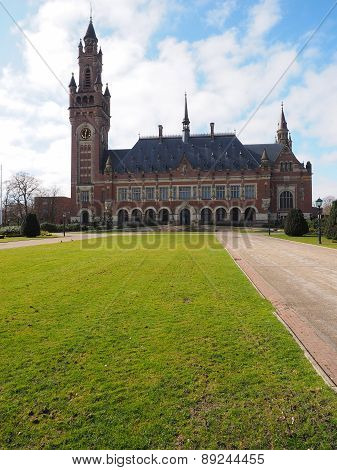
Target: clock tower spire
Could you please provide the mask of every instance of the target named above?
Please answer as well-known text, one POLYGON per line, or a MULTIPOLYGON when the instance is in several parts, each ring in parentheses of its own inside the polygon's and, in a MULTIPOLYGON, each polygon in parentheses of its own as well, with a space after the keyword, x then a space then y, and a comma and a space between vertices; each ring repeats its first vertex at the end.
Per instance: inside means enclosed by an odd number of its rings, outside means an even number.
POLYGON ((95 192, 94 188, 98 191, 100 181, 104 181, 103 167, 104 163, 104 154, 108 147, 108 134, 110 127, 110 98, 102 93, 102 82, 103 54, 101 48, 98 52, 98 41, 91 16, 86 33, 78 48, 78 59, 79 67, 78 88, 73 75, 69 87, 70 104, 69 109, 72 134, 72 146, 71 187, 74 210, 81 223, 89 223, 102 214, 98 196, 95 192))

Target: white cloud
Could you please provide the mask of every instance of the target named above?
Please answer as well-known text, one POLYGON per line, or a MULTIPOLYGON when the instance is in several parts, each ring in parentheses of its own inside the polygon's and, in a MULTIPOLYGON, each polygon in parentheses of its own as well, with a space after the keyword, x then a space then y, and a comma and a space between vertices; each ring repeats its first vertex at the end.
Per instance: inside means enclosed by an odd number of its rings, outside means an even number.
POLYGON ((274 27, 281 17, 280 4, 279 0, 261 0, 251 9, 249 17, 249 34, 251 38, 261 38, 274 27))
MULTIPOLYGON (((312 70, 309 56, 297 59, 286 76, 248 124, 247 119, 260 103, 296 55, 296 45, 290 45, 286 42, 269 43, 266 36, 280 18, 279 2, 275 0, 260 0, 247 14, 246 27, 239 27, 192 43, 168 37, 157 44, 158 55, 150 60, 146 55, 151 39, 174 9, 174 20, 179 13, 179 8, 169 0, 116 0, 112 9, 110 0, 96 0, 94 4, 94 20, 103 50, 104 72, 102 81, 108 81, 112 97, 110 147, 126 148, 135 144, 139 130, 143 134, 156 133, 158 123, 163 124, 165 133, 180 133, 183 110, 183 92, 188 91, 192 132, 207 130, 209 121, 216 121, 216 130, 223 131, 245 128, 240 137, 246 143, 273 142, 281 101, 285 101, 289 127, 300 137, 310 133, 311 137, 321 139, 322 144, 337 145, 337 116, 328 110, 337 104, 337 57, 332 57, 330 65, 319 71, 312 70), (288 90, 289 85, 294 78, 298 82, 288 90)), ((23 54, 22 68, 19 72, 5 63, 0 78, 1 122, 3 131, 2 150, 6 174, 20 170, 28 171, 37 175, 49 186, 56 184, 62 187, 63 192, 69 194, 70 166, 70 126, 68 120, 68 96, 30 46, 21 38, 23 54)), ((22 26, 67 89, 72 70, 77 73, 77 44, 87 27, 88 15, 81 0, 40 0, 37 14, 25 20, 22 26)), ((217 2, 210 11, 226 6, 218 18, 225 22, 231 2, 217 2)), ((329 163, 328 158, 323 156, 319 163, 329 163)))
POLYGON ((233 13, 237 5, 237 0, 226 0, 222 1, 218 1, 213 9, 211 9, 207 12, 206 19, 206 23, 210 26, 221 29, 224 25, 229 16, 233 13))

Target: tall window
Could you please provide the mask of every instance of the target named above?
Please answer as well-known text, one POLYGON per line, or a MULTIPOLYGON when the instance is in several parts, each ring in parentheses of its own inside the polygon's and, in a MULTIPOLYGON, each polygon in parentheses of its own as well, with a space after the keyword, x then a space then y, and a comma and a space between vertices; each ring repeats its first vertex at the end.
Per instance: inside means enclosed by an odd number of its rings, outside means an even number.
POLYGON ((223 184, 222 186, 216 186, 216 199, 220 200, 224 200, 226 195, 226 188, 223 184))
POLYGON ((179 199, 182 200, 187 200, 191 199, 191 187, 189 186, 183 186, 179 187, 179 199))
POLYGON ((177 198, 177 188, 176 186, 172 186, 172 194, 171 192, 172 196, 172 200, 176 200, 177 198))
POLYGON ((153 187, 146 187, 145 190, 145 199, 148 200, 154 200, 155 198, 155 188, 153 187))
POLYGON ((91 72, 89 68, 88 67, 85 71, 85 78, 84 83, 85 81, 85 87, 90 88, 91 86, 91 72))
POLYGON ((131 199, 134 201, 140 201, 141 199, 141 188, 139 187, 133 187, 131 190, 131 199))
POLYGON ((280 209, 283 210, 292 209, 293 207, 293 194, 289 191, 283 191, 280 195, 280 209))
POLYGON ((283 172, 286 172, 293 171, 293 166, 292 162, 281 162, 280 166, 280 170, 283 172))
POLYGON ((81 201, 82 203, 86 203, 89 202, 89 191, 81 191, 81 201))
POLYGON ((161 201, 167 201, 169 198, 169 187, 167 186, 165 187, 160 187, 159 190, 159 197, 161 201))
POLYGON ((231 185, 230 188, 231 199, 236 199, 240 198, 240 185, 231 185))
POLYGON ((118 200, 121 201, 126 201, 127 199, 127 192, 128 192, 127 188, 118 188, 118 200))
POLYGON ((254 199, 256 198, 255 189, 255 185, 245 185, 245 199, 254 199))
POLYGON ((203 200, 210 200, 211 198, 211 186, 202 186, 201 191, 201 196, 203 200))

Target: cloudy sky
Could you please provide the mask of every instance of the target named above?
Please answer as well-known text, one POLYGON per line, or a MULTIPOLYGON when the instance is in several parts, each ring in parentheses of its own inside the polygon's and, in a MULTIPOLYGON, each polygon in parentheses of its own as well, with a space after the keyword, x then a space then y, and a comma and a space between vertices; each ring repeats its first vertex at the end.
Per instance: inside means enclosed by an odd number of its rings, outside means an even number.
MULTIPOLYGON (((95 26, 104 54, 103 82, 108 82, 112 94, 110 148, 127 148, 135 145, 138 135, 152 135, 157 133, 157 124, 163 124, 166 135, 180 133, 182 125, 184 92, 188 93, 192 132, 207 132, 211 121, 215 122, 217 131, 236 131, 243 143, 270 143, 274 141, 282 100, 294 143, 294 151, 300 161, 312 160, 314 171, 314 197, 337 194, 337 7, 332 10, 335 0, 92 0, 95 26)), ((0 94, 1 146, 0 161, 3 165, 5 178, 20 170, 34 174, 47 186, 58 185, 64 195, 69 195, 70 177, 70 130, 68 118, 68 86, 72 71, 77 75, 77 45, 87 28, 90 11, 89 0, 1 0, 0 5, 0 94), (3 7, 8 10, 25 34, 19 30, 3 7)))

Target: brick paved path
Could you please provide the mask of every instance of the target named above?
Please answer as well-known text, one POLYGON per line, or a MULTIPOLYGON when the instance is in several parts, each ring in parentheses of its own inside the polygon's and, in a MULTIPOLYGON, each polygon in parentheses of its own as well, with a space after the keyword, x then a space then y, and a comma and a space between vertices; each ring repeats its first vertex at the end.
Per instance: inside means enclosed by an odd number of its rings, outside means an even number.
POLYGON ((14 242, 0 243, 0 251, 13 248, 28 247, 43 245, 48 244, 63 243, 67 242, 76 241, 88 238, 96 238, 105 237, 108 235, 103 233, 101 234, 97 233, 89 234, 83 233, 85 234, 79 233, 67 233, 65 238, 59 234, 53 238, 45 238, 33 240, 21 241, 14 242))
POLYGON ((218 233, 218 238, 224 245, 239 265, 264 296, 272 302, 279 316, 293 333, 308 353, 314 364, 319 366, 337 387, 337 250, 306 244, 290 242, 259 234, 251 234, 226 231, 218 233))

